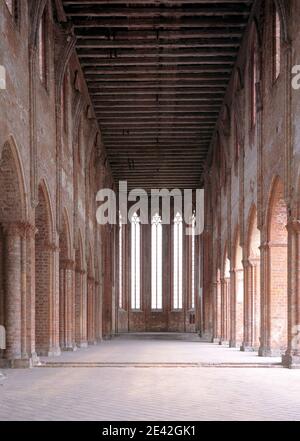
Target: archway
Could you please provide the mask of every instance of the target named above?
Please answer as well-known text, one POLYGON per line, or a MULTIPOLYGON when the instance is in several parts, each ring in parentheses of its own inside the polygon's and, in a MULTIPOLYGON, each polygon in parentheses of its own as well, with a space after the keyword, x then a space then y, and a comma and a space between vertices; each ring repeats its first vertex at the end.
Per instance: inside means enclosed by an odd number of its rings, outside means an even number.
POLYGON ((0 358, 4 358, 15 361, 27 356, 26 323, 26 306, 23 302, 23 294, 26 289, 26 280, 20 276, 26 273, 26 256, 23 254, 26 247, 26 208, 25 187, 21 164, 18 152, 12 139, 3 146, 0 156, 0 186, 1 190, 0 195, 0 325, 5 328, 6 336, 6 350, 0 350, 0 358))
POLYGON ((38 189, 38 204, 35 211, 35 226, 37 230, 35 238, 35 338, 36 350, 38 355, 48 355, 51 346, 50 335, 50 301, 52 288, 51 277, 52 273, 51 268, 51 255, 50 248, 52 233, 51 211, 49 204, 49 199, 45 185, 40 185, 38 189))

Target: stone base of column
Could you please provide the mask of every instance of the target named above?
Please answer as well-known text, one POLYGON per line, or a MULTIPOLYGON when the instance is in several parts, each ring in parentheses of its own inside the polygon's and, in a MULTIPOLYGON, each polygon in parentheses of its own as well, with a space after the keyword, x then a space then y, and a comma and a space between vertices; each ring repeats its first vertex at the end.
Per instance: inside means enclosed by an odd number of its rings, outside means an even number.
POLYGON ((50 357, 56 356, 60 356, 61 355, 61 351, 60 347, 55 347, 57 348, 53 348, 49 349, 47 356, 50 357))
POLYGON ((294 355, 286 354, 282 356, 282 363, 284 367, 291 369, 300 369, 300 358, 299 354, 298 356, 294 355))
POLYGON ((199 340, 203 342, 212 342, 213 340, 212 334, 209 332, 202 332, 204 333, 197 332, 197 333, 199 336, 199 340))
POLYGON ((95 340, 91 340, 93 341, 89 341, 88 344, 90 346, 97 345, 97 341, 95 340))
POLYGON ((219 338, 213 338, 211 342, 214 343, 219 344, 220 340, 219 338))
POLYGON ((84 341, 77 343, 77 347, 80 348, 87 348, 88 346, 88 342, 84 341))
POLYGON ((71 345, 73 346, 66 346, 62 348, 62 351, 69 352, 74 352, 78 350, 76 349, 78 349, 76 345, 71 345))
POLYGON ((243 352, 255 352, 258 350, 254 347, 249 345, 243 344, 240 347, 240 351, 243 352))
POLYGON ((268 348, 264 347, 260 347, 258 351, 258 355, 262 357, 281 357, 283 354, 283 350, 279 349, 268 348))
POLYGON ((29 368, 33 367, 35 363, 34 362, 32 358, 29 358, 25 359, 0 359, 0 368, 9 369, 20 369, 29 368))
POLYGON ((229 346, 229 341, 227 340, 219 340, 219 345, 225 346, 229 346))
POLYGON ((238 346, 236 341, 233 340, 229 340, 229 347, 232 348, 236 348, 238 346))

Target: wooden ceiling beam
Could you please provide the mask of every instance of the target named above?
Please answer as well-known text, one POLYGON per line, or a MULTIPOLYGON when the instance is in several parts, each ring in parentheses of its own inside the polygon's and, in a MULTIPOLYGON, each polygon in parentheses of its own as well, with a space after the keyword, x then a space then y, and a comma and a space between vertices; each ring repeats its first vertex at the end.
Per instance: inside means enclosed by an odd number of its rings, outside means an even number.
MULTIPOLYGON (((147 0, 147 5, 151 5, 158 6, 156 5, 165 6, 169 6, 190 4, 199 5, 203 4, 207 4, 208 1, 212 4, 218 4, 222 3, 225 4, 240 3, 249 4, 248 0, 197 0, 147 0)), ((116 5, 127 5, 127 6, 139 4, 145 6, 146 0, 79 0, 63 0, 64 6, 77 5, 79 3, 85 5, 101 5, 103 8, 106 4, 107 6, 116 5)))
POLYGON ((91 27, 102 28, 111 30, 115 28, 120 29, 124 28, 130 30, 148 29, 153 30, 165 29, 168 30, 174 29, 195 28, 218 27, 224 28, 224 26, 239 27, 247 24, 247 17, 231 15, 225 17, 211 16, 206 17, 202 16, 198 17, 182 17, 178 18, 174 17, 162 17, 160 16, 151 18, 129 17, 112 17, 82 18, 72 17, 72 23, 75 29, 80 27, 87 28, 91 27))
POLYGON ((210 79, 222 80, 223 84, 225 80, 229 80, 230 74, 223 72, 218 72, 218 74, 210 72, 202 73, 194 74, 196 73, 176 73, 168 74, 164 73, 146 74, 141 73, 135 74, 131 73, 123 74, 102 74, 100 72, 92 74, 85 73, 87 80, 93 80, 97 79, 104 82, 114 83, 116 81, 129 81, 134 82, 143 83, 144 87, 146 86, 145 82, 150 81, 157 81, 158 85, 161 81, 174 82, 197 81, 201 82, 210 79))
MULTIPOLYGON (((110 40, 87 38, 93 35, 88 35, 78 39, 77 48, 86 48, 119 49, 125 48, 126 49, 137 49, 139 48, 144 50, 149 49, 167 49, 171 50, 178 49, 187 49, 190 51, 194 48, 199 50, 201 48, 229 48, 237 50, 239 46, 240 39, 234 37, 222 38, 224 37, 216 38, 208 37, 206 38, 174 40, 165 40, 161 39, 157 40, 110 40)), ((80 36, 80 31, 78 33, 80 36)))
POLYGON ((253 0, 131 0, 99 0, 95 1, 81 0, 63 0, 65 11, 73 26, 77 38, 76 49, 87 83, 102 135, 102 139, 115 180, 124 179, 128 180, 128 188, 143 187, 148 191, 156 187, 198 188, 206 155, 247 23, 253 0))
MULTIPOLYGON (((193 58, 187 57, 184 59, 182 58, 179 60, 176 58, 173 60, 158 56, 157 59, 144 57, 138 63, 139 66, 153 66, 159 69, 163 66, 176 66, 179 72, 182 66, 212 65, 220 65, 232 66, 235 61, 234 57, 223 56, 215 57, 217 56, 207 57, 195 57, 193 58)), ((136 66, 137 62, 137 58, 109 59, 104 59, 95 57, 91 57, 79 56, 82 67, 90 66, 117 67, 125 67, 136 66)))

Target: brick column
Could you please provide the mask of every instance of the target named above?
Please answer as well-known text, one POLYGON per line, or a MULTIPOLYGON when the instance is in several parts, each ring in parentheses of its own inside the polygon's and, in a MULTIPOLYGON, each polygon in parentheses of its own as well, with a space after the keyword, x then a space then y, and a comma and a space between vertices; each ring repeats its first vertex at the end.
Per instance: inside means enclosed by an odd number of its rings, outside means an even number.
POLYGON ((268 346, 269 342, 268 312, 268 301, 269 279, 269 244, 265 243, 260 246, 261 258, 261 325, 259 354, 261 356, 266 356, 270 355, 268 346))
POLYGON ((74 315, 74 268, 75 264, 73 260, 67 259, 60 261, 60 318, 63 323, 60 323, 61 337, 61 341, 60 343, 63 350, 68 351, 72 351, 76 350, 75 340, 74 315))
POLYGON ((260 258, 251 258, 250 262, 252 269, 252 314, 253 312, 252 321, 252 344, 253 348, 257 351, 259 347, 260 339, 260 322, 261 308, 260 304, 261 300, 260 295, 260 258))
POLYGON ((87 347, 87 328, 86 330, 87 323, 86 316, 87 316, 86 293, 86 289, 84 288, 86 283, 86 270, 79 268, 75 268, 75 281, 76 287, 75 291, 76 299, 75 304, 76 302, 76 307, 75 314, 76 318, 75 323, 75 333, 76 343, 78 347, 87 347))
POLYGON ((5 355, 5 360, 1 360, 1 364, 7 367, 23 367, 22 356, 22 277, 21 273, 22 269, 22 243, 23 229, 19 223, 12 223, 4 225, 4 230, 6 242, 6 256, 5 289, 6 293, 5 312, 6 344, 5 355))
POLYGON ((253 269, 251 265, 249 259, 243 260, 244 274, 244 330, 243 341, 241 347, 241 351, 248 352, 254 351, 252 333, 253 335, 252 329, 253 307, 253 303, 252 299, 253 295, 253 269))
POLYGON ((23 250, 22 255, 22 261, 25 262, 25 267, 22 271, 23 275, 23 286, 26 285, 23 292, 22 299, 23 297, 22 317, 26 316, 25 321, 22 321, 22 334, 26 333, 26 338, 23 338, 22 351, 28 355, 29 359, 31 359, 33 363, 39 361, 36 353, 35 338, 35 236, 37 231, 34 225, 28 224, 24 224, 25 232, 25 242, 24 239, 24 234, 23 232, 22 246, 23 250), (26 275, 24 276, 25 271, 26 275))
POLYGON ((87 307, 88 315, 88 325, 87 329, 88 337, 88 344, 92 345, 96 343, 95 332, 95 279, 92 277, 88 277, 87 290, 87 295, 88 309, 87 307))
POLYGON ((300 368, 300 286, 299 281, 300 259, 300 220, 291 219, 287 225, 288 235, 288 266, 290 275, 288 278, 288 345, 286 353, 285 353, 282 358, 283 365, 289 368, 300 368))
POLYGON ((100 283, 97 279, 95 282, 95 338, 98 343, 102 340, 102 328, 101 311, 100 298, 101 300, 100 291, 100 283))
POLYGON ((51 278, 50 282, 51 284, 50 294, 49 315, 49 349, 48 356, 57 356, 61 354, 59 335, 59 288, 57 283, 59 276, 58 272, 59 264, 59 247, 54 243, 50 243, 45 245, 48 251, 50 256, 51 278))
POLYGON ((229 344, 229 301, 228 297, 230 285, 230 279, 228 278, 222 278, 221 281, 221 333, 220 344, 229 344))
POLYGON ((229 347, 236 347, 237 342, 236 333, 236 312, 237 314, 236 307, 236 289, 237 271, 233 269, 230 272, 230 290, 229 294, 230 298, 230 322, 229 343, 229 347))
POLYGON ((285 306, 287 293, 285 289, 287 274, 285 266, 287 262, 281 260, 287 250, 287 244, 265 243, 261 248, 262 277, 263 277, 261 287, 262 291, 261 304, 261 335, 259 353, 260 356, 281 356, 286 350, 286 335, 287 325, 284 321, 287 307, 285 306))
POLYGON ((212 289, 213 289, 214 302, 213 309, 214 307, 213 314, 214 319, 213 322, 213 343, 219 343, 220 341, 221 336, 220 325, 221 325, 220 320, 220 316, 219 312, 221 304, 220 306, 219 302, 220 298, 219 292, 220 294, 220 282, 221 281, 217 280, 211 285, 213 285, 212 289))

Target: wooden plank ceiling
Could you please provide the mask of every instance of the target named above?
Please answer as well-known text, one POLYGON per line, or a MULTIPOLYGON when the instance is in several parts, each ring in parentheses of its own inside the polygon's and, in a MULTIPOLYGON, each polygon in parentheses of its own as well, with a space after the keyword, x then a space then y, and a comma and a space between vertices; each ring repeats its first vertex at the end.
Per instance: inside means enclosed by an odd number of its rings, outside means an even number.
POLYGON ((225 93, 249 16, 253 1, 218 0, 142 0, 126 1, 122 0, 74 1, 65 0, 63 4, 68 18, 73 23, 77 40, 77 51, 87 82, 114 176, 117 181, 127 179, 129 188, 195 188, 199 186, 203 165, 225 93))

